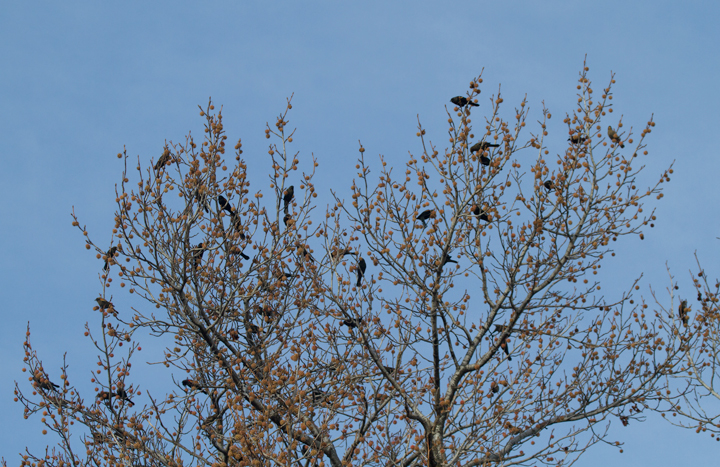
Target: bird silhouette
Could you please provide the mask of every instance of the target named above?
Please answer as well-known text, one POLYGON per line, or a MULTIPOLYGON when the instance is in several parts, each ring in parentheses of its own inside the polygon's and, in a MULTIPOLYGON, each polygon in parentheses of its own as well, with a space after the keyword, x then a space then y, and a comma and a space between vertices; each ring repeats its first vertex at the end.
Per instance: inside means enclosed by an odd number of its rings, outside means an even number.
POLYGON ((346 249, 337 249, 331 253, 331 259, 333 263, 333 264, 337 264, 344 256, 349 255, 357 255, 357 252, 353 252, 348 248, 344 248, 346 249))
POLYGON ((200 265, 203 255, 204 255, 205 247, 204 243, 201 242, 194 248, 191 250, 193 251, 194 269, 198 269, 200 265))
POLYGON ((360 258, 358 265, 358 275, 356 287, 360 287, 362 279, 364 275, 366 268, 366 263, 364 259, 360 258))
POLYGON ((304 259, 308 261, 313 262, 315 261, 314 258, 303 245, 299 244, 296 245, 298 246, 297 251, 298 255, 301 255, 304 259))
POLYGON ((288 223, 292 222, 292 219, 290 215, 286 213, 283 218, 283 222, 286 227, 288 226, 288 223))
POLYGON ((486 222, 489 222, 489 218, 486 212, 486 211, 480 209, 480 207, 476 204, 474 204, 471 209, 471 212, 480 220, 482 220, 486 222))
POLYGON ((316 389, 312 389, 311 394, 312 403, 314 404, 318 404, 324 401, 327 396, 325 392, 319 389, 315 388, 316 389))
POLYGON ((497 144, 492 144, 488 142, 484 141, 474 144, 470 149, 470 151, 474 153, 475 152, 488 150, 486 149, 490 148, 498 147, 501 145, 497 144))
POLYGON ((190 379, 186 379, 182 381, 182 385, 192 390, 199 391, 206 394, 207 396, 207 391, 204 389, 202 387, 197 381, 190 379))
POLYGON ((113 246, 106 252, 105 259, 105 261, 103 269, 106 271, 109 271, 110 261, 114 256, 117 250, 117 247, 113 246))
POLYGON ((489 166, 491 161, 490 160, 488 157, 484 156, 480 156, 480 160, 481 164, 485 166, 489 166))
POLYGON ((507 337, 506 337, 502 339, 499 345, 506 355, 508 359, 508 361, 511 361, 512 359, 510 356, 507 343, 507 337))
POLYGON ((118 388, 116 391, 116 396, 120 399, 129 403, 131 407, 135 405, 128 396, 127 392, 122 388, 118 388))
POLYGON ((550 191, 554 189, 555 187, 555 185, 553 181, 552 180, 548 180, 543 183, 543 184, 547 191, 550 191))
POLYGON ((170 152, 168 148, 165 148, 163 152, 163 153, 154 166, 155 171, 159 173, 160 169, 162 169, 167 163, 171 161, 171 159, 170 152))
POLYGON ((195 198, 198 202, 199 206, 203 208, 206 213, 209 213, 209 208, 208 204, 207 195, 205 194, 201 194, 200 192, 200 188, 202 187, 198 187, 198 189, 195 193, 195 198))
POLYGON ((424 211, 417 216, 416 220, 420 221, 423 223, 423 227, 426 227, 426 223, 428 219, 437 217, 436 216, 435 211, 430 209, 424 211))
POLYGON ((44 390, 49 391, 56 391, 60 386, 56 384, 51 382, 48 378, 41 373, 36 371, 32 378, 38 387, 44 390))
POLYGON ((688 313, 690 309, 688 306, 687 300, 682 300, 678 309, 678 313, 683 323, 683 325, 687 327, 689 321, 689 317, 688 313))
POLYGON ((607 133, 612 142, 616 144, 619 144, 621 148, 625 147, 616 131, 610 126, 608 126, 608 130, 607 133))
POLYGON ((445 264, 449 263, 453 263, 457 264, 457 261, 450 259, 452 258, 450 254, 445 253, 444 255, 443 253, 442 260, 440 266, 441 270, 443 268, 445 264))
POLYGON ((572 144, 583 144, 587 139, 587 138, 578 133, 575 133, 571 135, 568 139, 572 144))
POLYGON ((477 104, 469 100, 465 97, 459 96, 457 96, 450 99, 450 102, 462 108, 463 107, 467 105, 474 106, 479 106, 479 104, 477 104))
POLYGON ((111 309, 113 308, 113 304, 105 299, 101 297, 97 297, 95 300, 98 304, 100 308, 101 309, 106 310, 111 309))
POLYGON ((343 321, 343 324, 347 326, 352 329, 357 327, 360 321, 354 318, 348 318, 343 321))
POLYGON ((234 214, 231 206, 227 199, 222 196, 223 195, 218 195, 217 200, 219 205, 221 209, 227 211, 229 215, 233 215, 234 214))
POLYGON ((103 402, 109 403, 111 398, 111 394, 109 392, 105 391, 100 391, 96 396, 96 402, 103 402))
POLYGON ((284 206, 284 210, 285 214, 288 214, 289 205, 292 200, 294 196, 294 186, 292 185, 286 190, 285 191, 283 197, 284 206))

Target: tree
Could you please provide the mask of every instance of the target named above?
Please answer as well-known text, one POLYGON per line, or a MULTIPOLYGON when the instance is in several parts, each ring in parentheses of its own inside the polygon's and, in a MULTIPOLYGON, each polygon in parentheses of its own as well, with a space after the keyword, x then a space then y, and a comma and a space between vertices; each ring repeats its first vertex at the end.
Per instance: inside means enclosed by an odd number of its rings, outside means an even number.
MULTIPOLYGON (((661 197, 661 182, 669 180, 670 168, 648 189, 638 189, 638 160, 646 154, 644 139, 655 124, 650 120, 634 143, 632 130, 624 133, 622 119, 610 122, 617 133, 611 142, 601 122, 612 109, 611 83, 596 97, 583 65, 576 108, 565 117, 568 143, 562 153, 550 157, 549 110, 544 108, 538 133, 521 142, 529 108, 525 99, 505 121, 500 93, 491 97, 484 123, 474 131, 471 116, 484 108, 468 105, 447 109, 451 145, 441 153, 418 124, 422 153, 409 159, 403 173, 396 174, 381 156, 379 176, 373 179, 362 145, 348 201, 336 192, 324 216, 317 216, 313 180, 318 162, 313 158, 303 173, 299 157, 288 150, 295 131, 288 131, 290 103, 265 136, 277 140, 269 147, 270 193, 251 192, 240 140, 235 146, 235 167, 225 163, 226 139, 221 115, 210 102, 200 113, 205 119, 205 141, 166 145, 159 163, 137 161, 137 188, 131 188, 127 154, 118 194, 111 250, 92 241, 84 226, 81 230, 110 272, 102 272, 102 333, 89 335, 98 349, 100 370, 92 380, 98 394, 82 396, 63 367, 61 388, 56 391, 36 386, 31 396, 18 385, 16 393, 29 415, 42 411, 52 415, 42 421, 59 436, 59 449, 41 459, 47 464, 200 465, 314 465, 463 466, 568 463, 607 436, 607 421, 618 416, 624 425, 658 403, 667 377, 681 372, 682 350, 664 344, 668 337, 643 301, 635 302, 636 281, 607 298, 594 278, 616 239, 638 235, 656 217, 642 208, 646 197, 661 197), (143 396, 131 370, 140 340, 150 337, 172 338, 162 363, 176 370, 175 382, 162 397, 143 396), (113 277, 146 307, 119 309, 109 301, 113 277), (79 444, 71 438, 71 421, 86 427, 79 444)), ((25 362, 30 373, 49 377, 27 337, 25 362)), ((471 80, 465 103, 478 104, 482 77, 471 80)), ((28 454, 25 463, 42 460, 28 454)))
POLYGON ((691 275, 693 291, 687 296, 679 295, 679 283, 671 276, 671 286, 668 290, 670 301, 670 307, 662 307, 662 300, 655 298, 659 309, 665 308, 662 317, 663 325, 672 332, 674 342, 673 346, 681 350, 684 355, 683 373, 670 376, 667 384, 670 389, 663 392, 664 397, 663 416, 676 426, 694 429, 699 433, 709 432, 710 436, 720 442, 720 384, 717 380, 720 375, 720 312, 718 305, 720 298, 720 280, 710 281, 696 254, 698 272, 691 275))

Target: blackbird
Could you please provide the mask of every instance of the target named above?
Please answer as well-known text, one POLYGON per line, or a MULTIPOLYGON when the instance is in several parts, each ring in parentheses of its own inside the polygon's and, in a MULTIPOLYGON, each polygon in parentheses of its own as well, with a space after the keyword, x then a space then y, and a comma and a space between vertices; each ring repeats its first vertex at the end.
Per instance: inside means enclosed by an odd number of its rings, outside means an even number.
POLYGON ((465 97, 459 96, 457 96, 450 99, 450 102, 462 108, 466 106, 467 105, 475 106, 479 106, 479 104, 477 104, 469 100, 465 97))
POLYGON ((348 248, 344 248, 346 249, 338 249, 332 252, 331 255, 332 263, 337 264, 344 256, 349 255, 357 255, 357 252, 353 252, 348 248))
POLYGON ((322 402, 326 397, 326 393, 323 391, 319 389, 313 389, 311 392, 311 396, 313 404, 318 404, 322 402))
POLYGON ((191 250, 194 251, 193 257, 194 263, 194 269, 197 269, 199 266, 203 256, 204 255, 205 247, 204 243, 201 243, 191 250))
POLYGON ((109 262, 111 258, 114 258, 114 256, 117 250, 117 247, 113 246, 106 252, 105 259, 105 261, 103 269, 106 271, 110 270, 109 269, 110 264, 109 262))
POLYGON ((207 196, 206 194, 201 194, 199 190, 195 192, 195 198, 198 202, 199 205, 203 208, 206 213, 209 213, 209 209, 208 205, 207 196))
POLYGON ((583 144, 587 139, 587 138, 577 133, 571 135, 568 139, 572 144, 583 144))
POLYGON ((508 361, 510 361, 513 359, 510 356, 507 344, 507 337, 506 337, 500 342, 500 346, 508 358, 508 361))
POLYGON ((687 300, 682 300, 678 309, 679 316, 683 322, 684 326, 688 326, 689 319, 688 312, 690 309, 688 306, 687 300))
POLYGON ((360 258, 358 265, 358 277, 356 287, 360 287, 362 279, 364 275, 366 268, 366 263, 364 259, 360 258))
POLYGON ((199 391, 203 393, 207 394, 206 390, 204 390, 198 382, 194 380, 188 379, 186 379, 182 381, 182 385, 189 388, 193 390, 199 391))
POLYGON ((625 147, 616 131, 610 126, 608 126, 608 131, 607 133, 612 142, 616 144, 619 144, 621 148, 625 147))
POLYGON ((548 180, 543 183, 543 184, 547 191, 553 190, 555 187, 554 183, 552 180, 548 180))
POLYGON ((300 245, 298 245, 298 247, 297 251, 298 255, 302 255, 304 259, 313 262, 315 261, 313 257, 307 250, 304 246, 300 245))
POLYGON ((112 303, 101 297, 98 297, 95 299, 101 309, 104 310, 112 309, 113 307, 112 303))
POLYGON ((292 185, 286 190, 285 191, 283 196, 284 206, 284 210, 285 214, 288 214, 288 211, 289 205, 292 200, 294 196, 294 186, 292 185))
POLYGON ((283 218, 284 225, 287 227, 289 222, 291 222, 292 219, 290 215, 286 213, 283 218))
POLYGON ((96 396, 96 401, 99 402, 106 401, 104 402, 109 402, 111 397, 110 393, 106 391, 100 391, 96 396))
POLYGON ((122 400, 126 401, 131 405, 129 406, 134 406, 135 404, 131 401, 126 392, 123 388, 118 388, 116 392, 117 397, 121 399, 122 400))
POLYGON ((59 385, 53 383, 46 377, 39 373, 34 374, 32 379, 36 383, 38 387, 44 390, 51 391, 56 391, 59 385))
POLYGON ((449 263, 453 263, 457 264, 457 261, 450 259, 452 258, 451 255, 450 255, 446 253, 446 254, 443 255, 442 260, 440 267, 442 268, 445 264, 449 263))
POLYGON ((492 147, 498 147, 501 145, 497 144, 492 144, 488 142, 484 141, 476 143, 470 149, 471 152, 477 152, 481 150, 484 151, 492 147))
POLYGON ((228 214, 232 216, 234 214, 231 206, 229 202, 222 195, 218 195, 217 200, 219 205, 221 209, 225 210, 229 213, 228 214))
POLYGON ((163 152, 163 153, 154 166, 154 168, 158 173, 169 161, 170 163, 171 159, 170 152, 168 148, 165 148, 163 152))
POLYGON ((471 211, 474 215, 478 217, 479 220, 482 220, 486 222, 489 222, 489 218, 487 214, 484 210, 481 211, 480 207, 476 204, 474 204, 471 209, 471 211))
POLYGON ((348 318, 343 321, 343 324, 347 326, 352 329, 352 328, 356 328, 358 326, 359 320, 358 320, 354 318, 348 318))
POLYGON ((417 216, 416 220, 418 220, 422 222, 424 227, 426 227, 426 221, 430 218, 435 218, 436 216, 435 211, 433 210, 425 210, 417 216))
POLYGON ((484 156, 480 156, 480 160, 481 164, 485 166, 489 166, 490 164, 490 160, 488 157, 484 156))

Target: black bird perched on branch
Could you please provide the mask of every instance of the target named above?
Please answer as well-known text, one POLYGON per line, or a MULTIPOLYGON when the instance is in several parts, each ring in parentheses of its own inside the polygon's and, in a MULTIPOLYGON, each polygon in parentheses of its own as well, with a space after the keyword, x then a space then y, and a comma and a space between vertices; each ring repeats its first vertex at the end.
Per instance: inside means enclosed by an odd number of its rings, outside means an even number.
POLYGON ((608 131, 607 133, 612 142, 616 144, 619 144, 621 148, 625 147, 616 131, 610 126, 608 126, 608 131))
POLYGON ((98 304, 100 308, 105 310, 113 308, 113 304, 105 299, 101 297, 97 297, 95 300, 98 304))
POLYGON ((448 263, 453 263, 457 264, 457 261, 450 259, 452 258, 450 254, 445 253, 442 257, 442 259, 440 267, 442 269, 443 266, 448 263))
POLYGON ((234 213, 230 204, 222 195, 218 195, 217 200, 219 205, 221 209, 227 211, 229 215, 233 216, 234 213))
POLYGON ((292 200, 294 196, 294 187, 292 184, 290 187, 285 190, 283 197, 284 206, 284 210, 285 214, 288 214, 288 211, 289 205, 292 200))
POLYGON ((352 329, 357 327, 359 323, 359 320, 354 318, 348 318, 343 321, 343 324, 347 326, 352 329))
POLYGON ((109 264, 110 259, 114 258, 114 256, 117 250, 117 247, 113 246, 106 252, 105 259, 105 261, 103 269, 106 271, 110 270, 109 269, 110 263, 109 264))
POLYGON ((552 180, 548 180, 543 183, 543 184, 547 191, 550 191, 554 189, 555 187, 555 185, 553 181, 552 180))
POLYGON ((201 243, 191 250, 194 251, 193 257, 194 263, 194 269, 197 269, 199 266, 203 256, 204 255, 205 247, 204 243, 201 243))
POLYGON ((298 248, 297 251, 298 255, 301 255, 306 260, 313 262, 315 261, 313 257, 303 245, 299 244, 297 244, 298 248))
POLYGON ((362 279, 364 275, 366 268, 366 263, 364 259, 360 258, 358 265, 358 277, 356 287, 360 287, 362 279))
POLYGON ((508 359, 508 361, 511 361, 512 359, 510 356, 507 343, 507 337, 506 337, 501 340, 500 344, 499 344, 502 349, 506 355, 508 359))
POLYGON ((471 209, 471 212, 480 220, 482 220, 486 222, 489 222, 489 218, 487 214, 484 210, 481 210, 479 206, 476 204, 474 204, 471 209))
POLYGON ((56 391, 59 385, 53 383, 46 377, 37 371, 33 376, 33 380, 37 385, 41 389, 49 391, 56 391))
POLYGON ((587 139, 587 138, 578 133, 576 133, 571 135, 568 139, 572 144, 583 144, 587 139))
POLYGON ((469 100, 465 97, 459 96, 457 96, 450 99, 450 102, 462 108, 466 106, 467 105, 475 106, 479 106, 479 104, 477 104, 469 100))
POLYGON ((488 149, 489 148, 498 147, 501 145, 497 144, 492 144, 488 142, 484 141, 476 143, 470 149, 471 152, 477 152, 481 150, 484 151, 488 149))
POLYGON ((327 397, 325 392, 319 389, 315 388, 316 389, 312 389, 311 393, 312 403, 314 404, 318 404, 324 401, 325 398, 327 397))
POLYGON ((435 211, 431 209, 424 211, 417 216, 416 219, 417 220, 422 222, 424 227, 426 227, 426 223, 428 219, 433 218, 433 220, 436 216, 435 211))
POLYGON ((207 396, 207 391, 201 387, 200 382, 199 384, 196 380, 186 379, 182 381, 182 385, 189 388, 193 390, 199 391, 206 394, 207 396))
POLYGON ((681 319, 685 327, 686 326, 687 327, 689 320, 688 312, 690 309, 688 306, 687 300, 682 300, 678 309, 679 316, 681 319))
POLYGON ((331 253, 331 259, 333 263, 333 264, 337 264, 344 256, 349 255, 357 255, 357 252, 353 252, 348 248, 344 248, 346 249, 337 249, 331 253))
POLYGON ((160 169, 167 165, 167 163, 171 161, 170 150, 166 147, 163 152, 163 153, 154 166, 155 171, 159 173, 160 169))
POLYGON ((198 202, 199 206, 203 208, 206 213, 209 213, 209 210, 207 198, 207 194, 201 194, 199 190, 203 187, 198 187, 198 189, 195 193, 195 198, 198 202))
POLYGON ((126 401, 131 405, 129 406, 133 406, 135 405, 128 396, 126 392, 123 388, 118 388, 116 391, 116 396, 122 400, 126 401))
POLYGON ((110 401, 111 395, 109 392, 105 391, 100 391, 96 396, 96 401, 99 402, 105 401, 107 403, 111 402, 110 401))

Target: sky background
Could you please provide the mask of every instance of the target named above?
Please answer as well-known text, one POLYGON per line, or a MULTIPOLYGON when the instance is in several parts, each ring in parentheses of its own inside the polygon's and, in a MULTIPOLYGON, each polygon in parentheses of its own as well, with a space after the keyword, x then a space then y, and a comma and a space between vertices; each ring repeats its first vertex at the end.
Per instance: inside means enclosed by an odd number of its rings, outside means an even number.
MULTIPOLYGON (((72 206, 96 243, 110 243, 116 186, 123 166, 115 155, 123 149, 146 165, 161 154, 165 139, 180 142, 189 131, 201 135, 203 120, 197 112, 210 98, 222 109, 231 147, 241 136, 254 187, 269 191, 266 125, 283 111, 287 97, 294 93, 289 127, 297 128, 294 147, 302 158, 314 154, 320 164, 315 182, 324 208, 331 188, 348 198, 360 139, 372 164, 381 153, 391 165, 403 167, 409 152, 420 153, 420 140, 415 137, 418 114, 432 141, 442 148, 447 144, 446 106, 450 97, 465 93, 470 80, 484 69, 481 103, 501 86, 508 116, 526 93, 532 113, 525 136, 535 130, 543 100, 554 115, 547 141, 551 154, 564 151, 568 131, 561 121, 573 109, 578 74, 587 53, 590 76, 599 91, 616 72, 613 123, 622 113, 625 127, 641 128, 653 113, 657 125, 649 137, 644 184, 653 183, 674 160, 674 174, 662 200, 654 203, 658 219, 644 241, 631 237, 617 242, 617 256, 603 264, 605 292, 624 289, 629 281, 644 273, 640 292, 649 297, 650 285, 662 292, 669 284, 666 263, 690 295, 689 269, 696 270, 693 254, 697 252, 712 279, 720 275, 717 175, 720 171, 714 135, 720 122, 718 3, 655 1, 462 1, 446 2, 366 0, 362 2, 175 2, 0 2, 0 215, 2 334, 0 341, 0 454, 14 466, 24 445, 37 449, 56 440, 41 436, 39 420, 23 420, 21 405, 12 401, 15 380, 28 390, 27 374, 21 373, 26 323, 31 322, 32 340, 51 376, 57 376, 65 351, 76 383, 87 379, 96 354, 83 334, 86 321, 97 328, 99 317, 91 311, 101 286, 98 276, 103 263, 85 249, 82 234, 70 225, 72 206)), ((625 441, 624 453, 600 444, 579 460, 579 466, 716 465, 720 445, 707 436, 676 428, 652 414, 646 422, 623 427, 617 420, 610 429, 610 439, 625 441)), ((135 370, 138 381, 156 368, 135 370)))

